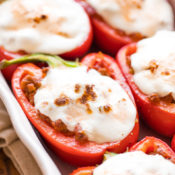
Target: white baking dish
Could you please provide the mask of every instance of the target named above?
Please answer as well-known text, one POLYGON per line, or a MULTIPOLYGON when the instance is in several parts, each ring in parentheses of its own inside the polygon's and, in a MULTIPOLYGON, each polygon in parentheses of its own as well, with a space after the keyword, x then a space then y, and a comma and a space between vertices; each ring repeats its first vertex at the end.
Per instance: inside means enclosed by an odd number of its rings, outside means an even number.
MULTIPOLYGON (((68 175, 72 170, 76 168, 64 162, 57 157, 46 145, 44 141, 40 135, 30 123, 23 112, 20 106, 13 95, 11 91, 0 71, 0 97, 4 103, 7 109, 11 119, 13 125, 17 133, 17 134, 34 157, 44 175, 68 175)), ((170 139, 163 137, 160 136, 156 134, 150 129, 145 126, 141 122, 140 127, 140 139, 147 135, 148 136, 155 136, 163 140, 169 144, 170 143, 170 139)), ((167 0, 170 1, 174 8, 175 6, 175 0, 167 0)))
POLYGON ((23 112, 21 108, 13 95, 4 78, 0 72, 0 97, 5 105, 11 119, 13 125, 19 137, 32 154, 37 162, 41 170, 44 175, 59 175, 61 174, 59 170, 51 158, 46 151, 38 138, 35 133, 33 128, 23 112))

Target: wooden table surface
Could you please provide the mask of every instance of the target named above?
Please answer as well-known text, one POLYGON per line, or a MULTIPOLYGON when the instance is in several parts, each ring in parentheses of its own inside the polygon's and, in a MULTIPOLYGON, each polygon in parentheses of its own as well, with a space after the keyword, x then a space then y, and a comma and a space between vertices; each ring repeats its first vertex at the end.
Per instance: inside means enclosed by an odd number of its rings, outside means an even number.
POLYGON ((0 175, 19 175, 19 174, 12 163, 10 159, 5 155, 1 149, 0 150, 0 175))

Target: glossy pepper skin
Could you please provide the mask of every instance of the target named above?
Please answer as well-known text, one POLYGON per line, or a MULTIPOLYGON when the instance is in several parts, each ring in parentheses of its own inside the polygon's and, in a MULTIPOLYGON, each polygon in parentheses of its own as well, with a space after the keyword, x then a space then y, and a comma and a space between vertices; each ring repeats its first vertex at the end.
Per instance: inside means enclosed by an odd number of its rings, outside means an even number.
POLYGON ((172 139, 171 146, 174 152, 175 152, 175 134, 172 139))
POLYGON ((165 158, 171 161, 175 164, 175 154, 173 150, 163 141, 157 138, 149 136, 146 137, 142 140, 132 146, 129 150, 130 151, 142 151, 148 154, 159 154, 163 156, 165 158))
MULTIPOLYGON (((12 82, 12 88, 15 95, 23 110, 28 118, 44 138, 57 155, 58 155, 63 159, 68 162, 75 165, 82 165, 87 166, 94 165, 102 161, 104 152, 108 151, 117 152, 121 152, 125 151, 127 147, 133 145, 137 141, 139 129, 138 116, 137 116, 134 128, 129 134, 129 135, 119 142, 108 143, 100 144, 100 145, 93 142, 88 142, 83 144, 79 144, 74 137, 68 137, 58 132, 41 119, 37 114, 37 111, 34 106, 31 105, 24 94, 21 87, 21 82, 23 78, 27 75, 31 75, 36 78, 41 79, 43 75, 42 74, 42 69, 38 67, 31 63, 27 63, 22 65, 17 68, 13 75, 12 82)), ((87 65, 90 68, 105 68, 108 74, 112 77, 117 80, 126 91, 134 102, 131 92, 114 59, 109 56, 102 54, 93 53, 93 54, 88 55, 82 60, 81 64, 87 65)))
MULTIPOLYGON (((17 58, 22 56, 24 54, 22 53, 15 53, 7 51, 2 47, 0 47, 0 61, 4 60, 2 59, 10 60, 14 58, 17 58)), ((15 70, 16 69, 18 65, 16 64, 17 65, 12 65, 3 70, 2 71, 3 74, 8 81, 11 81, 12 75, 15 70)))
POLYGON ((84 0, 74 0, 76 1, 82 5, 89 15, 91 20, 92 25, 94 34, 94 41, 99 48, 104 51, 110 54, 115 55, 120 48, 126 45, 134 42, 134 40, 129 36, 120 34, 120 32, 116 30, 109 25, 97 15, 96 16, 96 11, 84 0))
POLYGON ((130 45, 123 47, 118 53, 116 57, 116 60, 119 66, 131 89, 137 105, 139 114, 148 125, 157 132, 162 135, 170 137, 175 133, 175 115, 174 111, 175 109, 174 105, 170 105, 163 103, 165 102, 155 103, 151 102, 148 96, 141 91, 134 82, 133 77, 133 72, 131 68, 130 58, 130 54, 131 55, 136 52, 137 48, 136 44, 130 44, 130 45))
MULTIPOLYGON (((154 137, 151 137, 147 136, 142 140, 132 146, 129 150, 130 152, 133 151, 142 151, 147 154, 159 154, 163 156, 165 158, 175 163, 175 154, 171 148, 164 142, 161 140, 154 137)), ((69 175, 93 175, 93 169, 94 171, 95 167, 85 167, 83 168, 77 168, 79 169, 72 171, 74 172, 69 175)))

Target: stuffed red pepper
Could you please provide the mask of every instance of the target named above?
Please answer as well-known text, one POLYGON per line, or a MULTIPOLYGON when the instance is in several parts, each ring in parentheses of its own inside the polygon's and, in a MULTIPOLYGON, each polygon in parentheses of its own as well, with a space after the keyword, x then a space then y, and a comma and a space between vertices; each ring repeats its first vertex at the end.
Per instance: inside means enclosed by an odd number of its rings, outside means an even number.
POLYGON ((13 0, 9 1, 2 1, 0 4, 0 60, 5 59, 3 58, 9 59, 11 58, 10 54, 17 53, 26 53, 30 54, 35 53, 41 53, 50 54, 61 55, 65 58, 70 58, 72 59, 84 55, 89 48, 91 44, 92 38, 92 31, 90 21, 88 16, 84 10, 79 4, 74 1, 52 0, 13 0))
POLYGON ((156 138, 152 137, 147 137, 142 140, 130 148, 129 152, 124 153, 120 154, 114 154, 110 153, 107 159, 100 165, 96 167, 88 167, 80 168, 74 171, 71 175, 113 175, 111 174, 120 175, 170 175, 174 175, 175 167, 175 154, 167 144, 160 140, 156 138))
POLYGON ((12 64, 38 60, 47 62, 51 66, 42 69, 30 63, 19 66, 13 75, 12 82, 13 92, 28 118, 41 134, 56 153, 65 160, 73 164, 80 165, 94 165, 101 162, 105 151, 122 152, 137 141, 138 133, 139 129, 138 116, 134 101, 131 92, 114 59, 101 53, 95 53, 86 56, 80 64, 75 62, 65 61, 57 56, 45 55, 37 54, 25 56, 21 58, 8 61, 1 62, 1 68, 4 68, 12 64))
POLYGON ((91 16, 94 31, 95 43, 103 50, 108 52, 112 54, 116 54, 119 48, 129 43, 135 42, 143 38, 152 36, 156 31, 164 29, 167 30, 172 30, 174 27, 174 20, 173 13, 172 9, 167 0, 111 0, 77 0, 82 4, 91 16), (88 5, 84 3, 88 3, 88 5))
POLYGON ((159 133, 166 136, 172 136, 175 132, 175 87, 174 81, 175 71, 175 59, 175 32, 165 31, 161 31, 154 36, 148 39, 144 39, 136 44, 126 46, 118 53, 117 57, 117 61, 121 69, 131 88, 136 101, 137 106, 143 120, 152 128, 159 133))

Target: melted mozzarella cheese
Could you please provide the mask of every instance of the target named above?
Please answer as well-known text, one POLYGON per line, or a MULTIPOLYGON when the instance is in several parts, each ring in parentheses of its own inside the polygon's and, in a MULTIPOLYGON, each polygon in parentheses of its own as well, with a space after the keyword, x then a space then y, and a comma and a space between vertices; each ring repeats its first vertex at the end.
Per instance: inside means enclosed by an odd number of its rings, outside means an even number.
POLYGON ((83 44, 87 38, 90 30, 89 20, 86 14, 83 9, 80 5, 73 1, 67 0, 8 0, 0 4, 0 46, 2 46, 6 49, 10 51, 17 51, 21 50, 25 51, 29 53, 34 53, 39 52, 51 54, 61 54, 72 50, 83 44))
POLYGON ((53 69, 50 69, 46 76, 42 81, 41 86, 37 91, 34 98, 35 107, 43 114, 49 117, 53 121, 60 119, 65 123, 67 127, 70 131, 74 131, 75 127, 79 125, 88 137, 88 140, 93 141, 99 143, 119 141, 126 137, 132 130, 135 124, 136 116, 136 110, 134 105, 127 94, 122 88, 116 81, 109 77, 100 75, 97 71, 92 69, 88 71, 86 66, 82 66, 75 68, 71 68, 61 67, 53 69), (58 99, 63 96, 69 99, 69 103, 58 107, 55 103, 55 99, 58 99), (92 88, 90 93, 87 93, 87 86, 92 88), (92 94, 94 98, 90 98, 92 94), (80 89, 77 92, 77 87, 80 89))
POLYGON ((137 50, 135 54, 131 55, 131 65, 134 71, 134 81, 135 83, 139 88, 142 92, 148 95, 157 94, 161 97, 163 97, 171 93, 172 93, 173 98, 175 99, 175 32, 161 31, 151 38, 145 39, 141 41, 137 44, 137 50))
POLYGON ((107 160, 101 165, 94 169, 93 175, 174 175, 175 173, 175 165, 170 161, 166 159, 160 155, 148 155, 140 151, 137 151, 133 152, 129 152, 121 154, 119 154, 107 160))
POLYGON ((124 30, 127 34, 140 33, 144 36, 149 36, 153 35, 156 31, 164 29, 168 30, 172 30, 173 28, 173 12, 170 6, 166 0, 87 0, 96 10, 97 12, 105 21, 107 23, 111 26, 116 29, 124 30))

